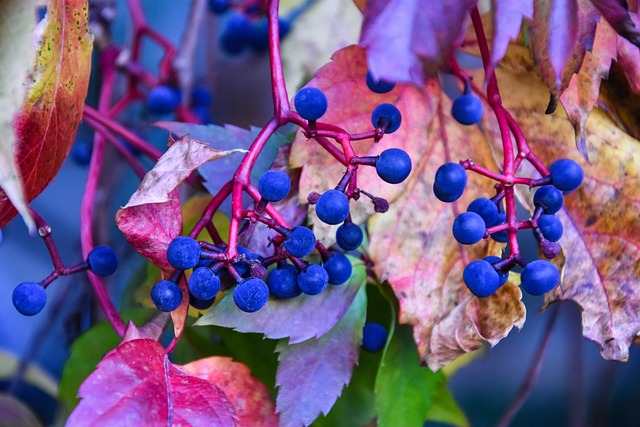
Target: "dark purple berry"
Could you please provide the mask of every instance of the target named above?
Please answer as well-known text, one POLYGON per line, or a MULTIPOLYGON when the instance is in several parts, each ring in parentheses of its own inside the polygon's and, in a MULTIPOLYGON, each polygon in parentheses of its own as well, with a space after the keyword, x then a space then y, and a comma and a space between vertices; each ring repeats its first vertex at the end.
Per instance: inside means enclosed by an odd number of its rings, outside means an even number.
POLYGON ((559 219, 552 215, 542 215, 538 220, 538 227, 540 231, 546 240, 553 242, 557 242, 561 238, 563 234, 563 226, 559 219))
POLYGON ((328 285, 329 277, 327 271, 319 265, 313 264, 309 265, 299 274, 297 279, 299 287, 306 295, 316 295, 322 292, 328 285))
POLYGON ((338 190, 333 189, 327 191, 321 195, 316 204, 316 213, 321 221, 333 225, 342 223, 347 217, 349 213, 349 201, 346 195, 342 192, 338 190))
POLYGON ((298 271, 295 266, 286 263, 285 265, 279 266, 271 271, 267 279, 267 284, 271 294, 280 299, 287 299, 296 297, 302 293, 297 281, 298 277, 298 271))
MULTIPOLYGON (((495 269, 495 265, 498 261, 499 263, 503 259, 497 256, 488 256, 484 258, 484 260, 490 263, 495 269)), ((500 278, 500 286, 504 284, 508 280, 509 276, 509 271, 504 272, 496 270, 497 271, 500 278)))
POLYGON ((568 192, 577 189, 580 185, 584 177, 584 172, 581 166, 576 162, 570 159, 559 159, 552 163, 549 169, 549 171, 552 183, 557 189, 568 192))
POLYGON ((292 255, 299 258, 304 257, 311 253, 315 247, 316 243, 316 239, 314 233, 309 228, 302 226, 296 226, 291 231, 291 232, 284 242, 285 249, 292 255))
POLYGON ((554 289, 558 284, 560 280, 560 275, 555 265, 548 261, 544 260, 537 260, 527 264, 521 274, 521 283, 523 287, 529 294, 536 295, 541 295, 554 289))
POLYGON ((372 76, 371 71, 367 71, 366 78, 366 83, 368 88, 372 91, 376 93, 381 93, 379 94, 387 93, 394 89, 396 84, 393 82, 389 82, 381 79, 377 80, 372 76))
POLYGON ((325 94, 319 89, 312 87, 307 87, 299 90, 294 99, 295 108, 299 115, 307 120, 316 120, 323 116, 327 110, 328 104, 325 94))
POLYGON ((466 212, 459 215, 455 220, 452 227, 452 232, 454 236, 459 243, 470 245, 479 242, 484 237, 486 229, 485 223, 481 216, 473 212, 466 212))
POLYGON ((151 297, 154 304, 160 311, 167 312, 173 311, 179 307, 183 299, 182 291, 178 285, 171 281, 167 280, 162 280, 154 285, 151 291, 151 297))
POLYGON ((497 223, 499 215, 498 208, 496 203, 487 198, 479 198, 470 203, 467 209, 468 212, 474 212, 480 215, 483 219, 485 223, 486 227, 492 227, 497 223))
POLYGON ((242 311, 250 313, 260 310, 267 302, 269 298, 269 289, 267 285, 263 280, 256 278, 250 278, 239 283, 233 290, 233 298, 236 305, 242 311))
POLYGON ((346 251, 351 251, 357 249, 362 243, 364 237, 362 231, 360 227, 353 223, 347 223, 342 225, 337 229, 336 234, 336 240, 339 247, 346 251))
POLYGON ((481 100, 476 96, 470 93, 459 96, 453 103, 452 108, 452 115, 455 120, 464 125, 471 125, 480 121, 483 115, 483 106, 481 100))
POLYGON ((167 249, 167 259, 170 265, 177 269, 190 269, 198 264, 200 256, 200 246, 197 241, 187 236, 178 236, 171 241, 167 249))
POLYGON ((457 163, 446 163, 439 167, 436 173, 433 187, 434 193, 438 199, 444 202, 452 202, 460 198, 464 191, 467 181, 467 174, 464 167, 457 163))
POLYGON ((146 106, 149 111, 154 114, 168 114, 174 111, 180 103, 181 99, 180 92, 175 88, 168 86, 160 85, 151 89, 147 96, 146 106))
POLYGON ((12 302, 17 311, 26 316, 32 316, 39 313, 44 307, 46 303, 47 297, 44 287, 41 284, 33 282, 24 282, 17 286, 12 293, 12 302))
POLYGON ((270 202, 276 202, 284 199, 289 192, 291 183, 289 177, 285 172, 278 170, 269 170, 262 175, 258 183, 258 189, 263 199, 264 199, 270 202))
POLYGON ((535 193, 534 196, 534 204, 537 206, 541 206, 546 214, 555 214, 562 208, 563 204, 563 196, 562 192, 553 186, 548 185, 540 187, 535 193))
POLYGON ((466 266, 463 272, 463 279, 469 290, 475 295, 479 297, 487 297, 494 294, 500 285, 500 276, 493 266, 487 260, 475 260, 466 266))
POLYGON ((328 274, 328 282, 333 285, 339 285, 348 281, 352 273, 352 265, 348 258, 344 254, 335 252, 329 258, 323 265, 328 274))
POLYGON ((412 167, 411 159, 405 151, 397 148, 390 148, 381 153, 376 163, 376 170, 381 179, 388 183, 395 184, 402 182, 408 177, 411 171, 412 167))
POLYGON ((118 265, 118 259, 114 251, 108 246, 100 245, 90 251, 87 257, 87 261, 89 265, 89 269, 95 274, 99 276, 108 276, 114 273, 118 265))
POLYGON ((209 300, 214 298, 220 289, 220 279, 212 270, 206 267, 202 267, 194 270, 189 279, 188 286, 190 293, 196 298, 202 300, 209 300))
POLYGON ((398 108, 392 104, 384 103, 377 106, 373 111, 371 117, 371 121, 375 129, 386 126, 384 133, 392 133, 398 130, 402 121, 402 116, 398 108))
POLYGON ((382 325, 378 323, 372 322, 367 322, 364 327, 363 332, 362 348, 367 351, 372 353, 377 352, 383 349, 386 343, 388 337, 388 333, 386 328, 382 325))

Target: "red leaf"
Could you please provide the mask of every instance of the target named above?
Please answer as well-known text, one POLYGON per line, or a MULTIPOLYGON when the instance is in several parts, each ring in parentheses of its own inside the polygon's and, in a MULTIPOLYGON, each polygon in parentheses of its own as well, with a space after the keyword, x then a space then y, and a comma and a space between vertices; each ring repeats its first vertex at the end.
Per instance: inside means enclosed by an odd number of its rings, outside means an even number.
POLYGON ((640 34, 636 26, 630 16, 626 0, 590 0, 607 21, 620 35, 628 40, 636 46, 640 47, 640 34))
POLYGON ((618 43, 618 60, 633 92, 640 95, 640 50, 634 46, 627 40, 619 36, 618 43))
POLYGON ((226 357, 210 357, 192 362, 181 367, 187 372, 215 384, 222 389, 235 408, 238 418, 237 427, 269 427, 278 425, 278 417, 275 413, 275 406, 269 390, 259 381, 252 377, 249 368, 243 364, 226 357))
MULTIPOLYGON (((17 139, 15 150, 15 159, 22 183, 25 199, 29 202, 42 192, 56 175, 68 153, 80 121, 88 86, 91 63, 92 40, 88 23, 88 8, 86 0, 49 0, 47 18, 32 73, 28 78, 29 87, 21 111, 13 120, 17 139)), ((0 190, 0 228, 7 224, 17 213, 4 191, 0 190)))

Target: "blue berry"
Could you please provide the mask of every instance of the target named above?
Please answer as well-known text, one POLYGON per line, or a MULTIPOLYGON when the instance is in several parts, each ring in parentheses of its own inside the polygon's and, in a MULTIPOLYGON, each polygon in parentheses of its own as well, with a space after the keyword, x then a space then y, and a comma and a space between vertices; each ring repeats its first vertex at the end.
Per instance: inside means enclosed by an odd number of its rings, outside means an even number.
MULTIPOLYGON (((490 237, 496 241, 499 242, 503 243, 507 243, 509 239, 508 231, 506 229, 491 234, 490 237)), ((504 224, 506 221, 506 213, 503 212, 498 214, 498 220, 495 225, 504 224)))
POLYGON ((298 273, 296 267, 290 264, 286 264, 278 267, 271 271, 267 279, 267 284, 271 294, 280 299, 287 299, 296 297, 302 293, 302 292, 297 283, 298 273))
POLYGON ((209 300, 214 298, 220 289, 220 279, 212 270, 206 267, 202 267, 194 270, 189 279, 188 286, 190 293, 196 298, 202 300, 209 300))
POLYGON ((454 221, 452 228, 452 232, 456 240, 460 243, 470 245, 479 242, 484 237, 486 229, 485 223, 481 216, 474 212, 466 212, 459 215, 454 221))
POLYGON ((476 96, 470 93, 468 94, 464 94, 460 96, 453 102, 452 109, 452 115, 456 121, 464 125, 471 125, 480 121, 483 115, 483 106, 481 100, 476 96))
MULTIPOLYGON (((500 286, 504 284, 508 280, 509 276, 509 271, 504 272, 496 270, 497 271, 500 278, 500 286)), ((493 265, 498 262, 502 260, 503 259, 497 256, 488 256, 483 259, 493 265)))
POLYGON ((300 114, 300 116, 307 120, 316 120, 324 115, 328 107, 327 99, 324 93, 319 89, 312 87, 307 87, 299 90, 294 99, 295 110, 300 114))
POLYGON ((311 253, 315 247, 316 243, 316 239, 314 233, 309 228, 302 226, 296 226, 291 231, 291 232, 284 242, 285 249, 292 255, 299 258, 304 257, 311 253))
POLYGON ((211 91, 207 88, 203 86, 197 86, 193 88, 191 96, 191 105, 194 107, 206 107, 207 109, 211 106, 213 98, 211 91))
POLYGON ((411 158, 409 156, 404 150, 396 148, 390 148, 381 153, 376 163, 376 170, 381 179, 388 183, 395 184, 399 183, 405 180, 411 172, 412 166, 411 158))
POLYGON ((205 310, 211 307, 215 301, 215 297, 211 299, 207 300, 202 300, 197 298, 190 293, 190 295, 189 304, 194 308, 200 310, 205 310))
POLYGON ((444 202, 452 202, 460 198, 464 191, 467 181, 467 174, 464 167, 457 163, 446 163, 439 167, 436 173, 433 187, 434 193, 438 199, 444 202))
POLYGON ((83 140, 75 142, 72 147, 70 153, 71 157, 76 164, 85 166, 89 164, 92 156, 92 152, 93 146, 91 142, 83 140))
POLYGON ((209 107, 205 106, 195 106, 191 108, 191 112, 195 115, 201 124, 210 124, 214 121, 209 111, 209 107))
POLYGON ((351 251, 357 249, 362 243, 364 237, 362 231, 360 227, 353 223, 347 223, 342 225, 337 229, 336 234, 336 240, 339 247, 346 251, 351 251))
POLYGON ((390 82, 383 80, 375 80, 370 71, 368 71, 366 75, 366 83, 369 89, 374 92, 382 94, 389 92, 394 89, 396 84, 394 82, 390 82))
POLYGON ((555 265, 548 261, 544 260, 537 260, 527 264, 521 274, 521 283, 523 287, 529 294, 536 295, 541 295, 555 288, 558 284, 560 280, 560 275, 555 265))
POLYGON ((350 261, 344 254, 336 252, 332 254, 323 266, 328 274, 328 282, 333 285, 339 285, 345 283, 350 279, 352 272, 352 266, 350 261))
POLYGON ((179 104, 181 99, 180 93, 177 89, 163 85, 152 88, 147 96, 146 105, 147 109, 152 113, 157 114, 167 114, 173 112, 179 104))
POLYGON ((538 226, 541 232, 545 239, 552 242, 556 242, 562 237, 563 233, 563 226, 559 219, 552 215, 542 215, 538 220, 538 226))
POLYGON ((170 265, 177 269, 190 269, 198 264, 200 256, 200 246, 197 241, 187 236, 178 236, 171 241, 167 249, 167 259, 170 265))
POLYGON ((321 195, 316 204, 316 213, 321 221, 333 225, 342 223, 347 217, 349 213, 349 201, 346 195, 342 192, 338 190, 333 189, 327 191, 321 195))
POLYGON ((474 212, 480 215, 483 219, 485 223, 486 227, 492 227, 497 223, 499 215, 498 208, 494 202, 487 198, 478 198, 469 204, 467 211, 470 212, 474 212))
POLYGON ((23 282, 14 289, 12 296, 12 302, 17 311, 26 316, 32 316, 39 313, 44 307, 46 303, 47 297, 44 287, 38 283, 30 282, 23 282))
POLYGON ((239 245, 237 248, 239 254, 244 256, 245 260, 235 262, 234 266, 239 274, 243 276, 247 275, 251 269, 251 261, 259 260, 259 255, 251 252, 244 247, 239 245))
POLYGON ((249 40, 252 48, 257 52, 262 52, 267 50, 269 46, 268 31, 268 24, 266 19, 262 19, 252 24, 249 40))
POLYGON ((364 327, 363 331, 362 348, 369 352, 377 352, 383 349, 386 343, 388 337, 388 333, 386 328, 382 325, 378 323, 372 322, 367 322, 364 327))
POLYGON ((494 294, 497 289, 499 288, 501 280, 498 273, 492 265, 487 260, 475 260, 468 264, 463 271, 463 279, 469 290, 475 295, 479 297, 487 297, 494 294))
POLYGON ((270 202, 276 202, 284 199, 289 192, 290 188, 290 180, 288 176, 285 172, 278 170, 269 170, 262 175, 258 184, 258 189, 263 199, 264 199, 270 202))
POLYGON ((182 291, 176 283, 168 280, 161 280, 152 287, 151 294, 151 298, 154 304, 160 311, 167 312, 173 311, 179 307, 183 299, 182 291))
POLYGON ((233 55, 238 54, 250 47, 250 38, 252 31, 252 24, 244 14, 240 13, 235 13, 230 15, 226 22, 226 24, 220 38, 221 48, 227 53, 233 55))
POLYGON ((375 129, 386 125, 385 133, 392 133, 398 130, 402 121, 402 116, 399 110, 394 104, 384 103, 377 106, 373 111, 371 117, 371 121, 375 129))
POLYGON ((109 246, 101 245, 92 249, 87 256, 87 261, 89 265, 89 269, 95 274, 99 276, 108 276, 114 273, 118 265, 118 259, 114 251, 109 246))
POLYGON ((230 0, 208 0, 208 7, 209 11, 215 14, 221 14, 225 12, 229 7, 230 3, 230 0))
POLYGON ((570 159, 559 159, 552 163, 549 168, 550 175, 552 184, 558 189, 562 191, 572 191, 578 188, 582 182, 584 175, 582 167, 576 162, 570 159))
POLYGON ((250 313, 258 311, 267 303, 269 296, 269 289, 267 285, 263 280, 256 278, 250 278, 239 283, 233 290, 233 298, 236 305, 242 311, 250 313))
POLYGON ((328 285, 329 277, 327 271, 322 267, 315 264, 308 265, 299 275, 297 280, 299 287, 306 295, 316 295, 322 292, 328 285))
POLYGON ((555 214, 562 208, 563 204, 563 196, 562 192, 553 186, 548 185, 540 187, 535 193, 534 196, 534 203, 536 206, 540 206, 544 208, 544 212, 548 214, 555 214))

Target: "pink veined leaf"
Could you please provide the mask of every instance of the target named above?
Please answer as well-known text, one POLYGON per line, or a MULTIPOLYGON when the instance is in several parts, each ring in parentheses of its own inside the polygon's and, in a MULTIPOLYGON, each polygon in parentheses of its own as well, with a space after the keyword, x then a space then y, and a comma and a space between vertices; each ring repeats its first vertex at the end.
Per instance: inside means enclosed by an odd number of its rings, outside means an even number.
POLYGON ((523 18, 531 19, 533 16, 533 0, 520 0, 516 1, 510 0, 493 0, 493 27, 492 54, 491 59, 493 68, 501 60, 505 53, 509 44, 510 40, 516 39, 520 31, 523 18))
POLYGON ((630 15, 626 0, 590 0, 593 4, 612 27, 623 37, 640 48, 640 35, 638 27, 630 15))
POLYGON ((216 385, 209 381, 191 375, 170 362, 162 346, 156 341, 149 339, 140 339, 123 343, 105 356, 96 369, 82 384, 79 390, 80 402, 68 419, 67 426, 146 425, 197 426, 208 426, 231 427, 236 425, 237 416, 233 406, 223 391, 216 385))
POLYGON ((125 334, 122 340, 124 342, 131 341, 137 339, 150 339, 158 341, 162 335, 165 326, 170 316, 168 313, 162 313, 157 316, 147 323, 140 327, 137 326, 130 320, 125 331, 125 334))
POLYGON ((633 92, 640 95, 640 49, 633 45, 627 40, 619 36, 618 40, 617 51, 618 62, 622 69, 633 92))

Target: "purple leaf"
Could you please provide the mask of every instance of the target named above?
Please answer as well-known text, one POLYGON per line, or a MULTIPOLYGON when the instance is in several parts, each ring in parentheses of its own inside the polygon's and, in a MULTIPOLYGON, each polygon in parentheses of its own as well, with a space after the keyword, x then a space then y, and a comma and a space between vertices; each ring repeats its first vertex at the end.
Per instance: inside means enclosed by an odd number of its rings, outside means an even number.
POLYGON ((82 399, 67 421, 67 426, 110 425, 142 425, 211 426, 227 427, 236 425, 236 416, 234 408, 220 388, 211 382, 188 374, 170 362, 162 346, 154 340, 143 339, 125 342, 106 355, 97 368, 85 381, 79 389, 79 395, 82 399))
POLYGON ((517 1, 509 0, 493 0, 493 18, 494 22, 493 29, 493 42, 491 59, 493 68, 503 57, 511 40, 516 39, 520 31, 523 18, 531 19, 533 16, 533 0, 521 0, 517 1))
POLYGON ((638 29, 630 16, 626 0, 590 0, 593 4, 612 27, 616 30, 618 34, 625 38, 635 45, 640 47, 640 36, 638 29))
POLYGON ((123 342, 131 341, 137 339, 151 339, 157 341, 159 340, 170 317, 170 313, 161 313, 147 323, 140 327, 137 326, 130 320, 125 331, 125 334, 123 338, 123 342))
POLYGON ((354 266, 352 276, 348 284, 337 286, 331 285, 319 295, 310 296, 304 294, 290 300, 284 300, 270 299, 262 309, 255 313, 245 313, 238 309, 233 301, 231 293, 196 322, 196 326, 214 325, 232 328, 240 332, 255 332, 264 334, 268 338, 275 339, 288 338, 291 345, 322 336, 326 333, 344 316, 359 290, 365 282, 366 276, 364 265, 360 263, 354 266))
POLYGON ((279 388, 276 403, 276 409, 280 415, 280 426, 308 426, 322 413, 326 415, 342 392, 343 386, 350 381, 353 369, 358 360, 366 312, 367 299, 365 289, 361 288, 346 315, 327 333, 319 339, 313 339, 294 345, 288 345, 281 341, 276 349, 279 353, 279 364, 276 376, 276 384, 279 388))

